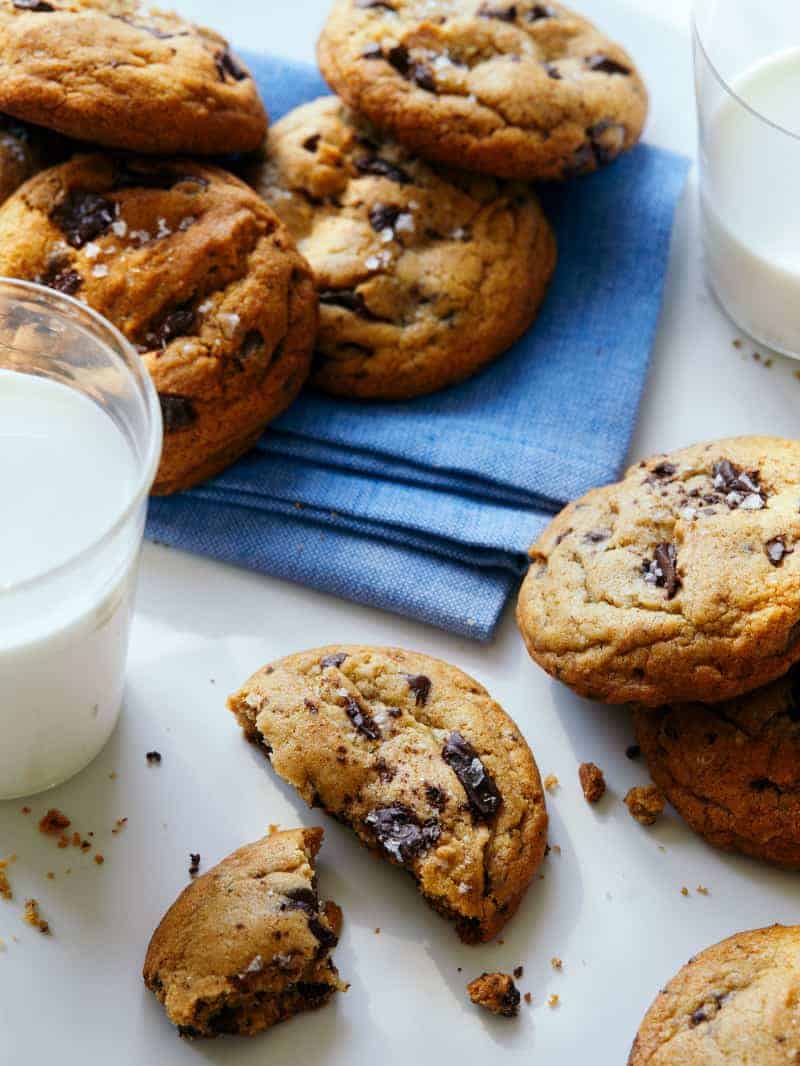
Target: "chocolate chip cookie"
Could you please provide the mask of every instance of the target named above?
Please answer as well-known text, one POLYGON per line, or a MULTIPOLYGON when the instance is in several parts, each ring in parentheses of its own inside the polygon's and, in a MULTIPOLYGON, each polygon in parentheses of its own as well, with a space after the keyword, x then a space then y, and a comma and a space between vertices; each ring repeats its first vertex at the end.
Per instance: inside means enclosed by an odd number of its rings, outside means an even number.
POLYGON ((336 991, 346 989, 329 954, 338 941, 342 915, 336 904, 319 901, 313 863, 322 842, 323 830, 315 828, 275 833, 255 843, 242 847, 187 887, 165 915, 150 941, 143 970, 144 982, 164 1006, 169 1018, 186 1037, 213 1037, 223 1034, 253 1035, 300 1012, 325 1004, 336 991))
POLYGON ((642 1022, 628 1061, 629 1066, 731 1066, 785 1066, 800 1059, 800 927, 776 926, 737 934, 695 956, 661 991, 642 1022))
POLYGON ((635 714, 637 737, 652 777, 691 828, 716 847, 739 851, 792 869, 800 869, 800 668, 795 667, 786 677, 745 696, 719 704, 678 704, 652 710, 639 708, 635 714))
POLYGON ((140 351, 158 389, 164 418, 165 444, 154 492, 166 493, 185 488, 219 471, 251 447, 267 423, 289 405, 308 375, 316 326, 316 296, 310 268, 298 253, 286 228, 250 188, 224 171, 189 161, 169 161, 90 155, 38 174, 0 208, 0 274, 40 282, 82 300, 109 319, 140 351))
POLYGON ((514 914, 545 851, 547 825, 545 802, 536 763, 518 728, 482 686, 456 668, 421 654, 396 649, 355 646, 332 646, 289 656, 258 671, 228 702, 248 738, 264 751, 276 772, 295 787, 310 806, 320 806, 353 829, 364 844, 411 873, 425 899, 443 916, 453 921, 463 941, 473 943, 491 939, 514 914))
POLYGON ((499 972, 491 973, 485 972, 468 984, 467 991, 471 1001, 476 1005, 481 1007, 498 1016, 512 1018, 518 1016, 521 997, 513 979, 510 975, 499 972))
POLYGON ((633 146, 641 135, 648 107, 646 87, 628 54, 585 19, 560 4, 502 0, 337 0, 318 44, 319 65, 328 83, 352 107, 423 157, 506 178, 525 180, 565 178, 595 170, 633 146))
POLYGON ((520 594, 517 620, 531 656, 547 671, 586 697, 610 703, 637 702, 650 706, 681 702, 715 702, 741 695, 783 675, 800 656, 800 442, 767 437, 745 437, 700 444, 632 466, 622 482, 597 489, 565 508, 531 549, 531 567, 520 594))
POLYGON ((17 118, 42 125, 79 140, 141 152, 215 154, 256 149, 268 126, 265 112, 250 73, 230 51, 224 38, 171 14, 143 9, 136 0, 0 0, 0 109, 17 118))
POLYGON ((258 190, 289 228, 315 272, 320 295, 321 317, 312 382, 329 393, 365 399, 404 399, 433 391, 469 377, 516 341, 535 318, 556 263, 555 238, 533 194, 525 188, 461 173, 437 170, 415 158, 347 111, 336 97, 327 97, 296 109, 269 132, 266 161, 253 176, 258 190))

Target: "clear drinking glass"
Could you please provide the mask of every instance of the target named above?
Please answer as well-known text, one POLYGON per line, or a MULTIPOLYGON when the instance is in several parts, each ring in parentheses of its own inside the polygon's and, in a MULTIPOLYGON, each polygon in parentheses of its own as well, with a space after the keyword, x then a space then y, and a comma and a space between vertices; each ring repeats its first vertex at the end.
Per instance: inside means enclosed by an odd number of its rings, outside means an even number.
MULTIPOLYGON (((141 544, 147 500, 160 458, 162 427, 158 398, 147 371, 135 350, 113 326, 78 301, 34 284, 0 278, 0 401, 6 402, 0 425, 0 448, 19 450, 0 459, 0 487, 3 491, 2 523, 14 523, 9 534, 27 566, 27 540, 55 545, 50 561, 0 585, 0 799, 35 793, 70 778, 94 758, 115 728, 121 705, 137 560, 141 544), (85 500, 96 500, 106 519, 95 527, 93 507, 71 515, 68 501, 62 500, 47 529, 35 528, 25 509, 27 469, 48 488, 35 499, 59 499, 59 484, 48 485, 48 455, 66 465, 68 448, 57 435, 61 425, 65 442, 87 435, 80 447, 94 455, 81 472, 68 468, 86 488, 85 500), (38 437, 23 433, 28 417, 48 428, 38 437), (125 460, 117 480, 108 452, 118 453, 125 460), (60 557, 58 546, 59 525, 68 546, 68 557, 60 557), (100 469, 110 471, 102 487, 92 496, 100 469)), ((0 575, 16 572, 8 559, 0 575)))
POLYGON ((694 43, 696 86, 700 133, 699 154, 703 237, 710 283, 719 301, 736 324, 759 343, 790 356, 800 357, 800 109, 800 3, 794 0, 694 0, 694 43))

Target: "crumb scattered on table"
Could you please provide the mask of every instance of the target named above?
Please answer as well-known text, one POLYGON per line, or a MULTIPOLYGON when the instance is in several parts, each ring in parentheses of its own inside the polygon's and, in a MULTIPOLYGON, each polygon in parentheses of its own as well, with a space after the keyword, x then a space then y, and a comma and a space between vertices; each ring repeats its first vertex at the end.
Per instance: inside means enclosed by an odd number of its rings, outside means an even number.
POLYGON ((25 815, 29 815, 31 812, 31 808, 28 806, 23 806, 21 809, 21 813, 25 815))
POLYGON ((198 873, 200 868, 201 857, 200 853, 190 853, 189 858, 190 856, 189 875, 194 878, 198 873))
POLYGON ((554 956, 551 960, 551 965, 554 970, 562 971, 563 967, 563 962, 561 958, 554 956))
POLYGON ((38 902, 34 897, 25 901, 25 907, 23 919, 26 923, 36 928, 44 935, 49 935, 51 931, 49 923, 44 919, 40 915, 38 902))
POLYGON ((38 827, 40 832, 46 835, 52 835, 56 836, 62 834, 64 830, 71 825, 71 820, 62 812, 55 808, 50 808, 40 820, 38 827))
POLYGON ((555 792, 560 786, 559 778, 554 774, 548 774, 544 781, 544 786, 547 791, 551 793, 555 792))
POLYGON ((629 790, 624 801, 632 817, 643 826, 652 826, 664 810, 665 798, 660 789, 654 785, 647 786, 637 786, 629 790))
POLYGON ((115 825, 112 829, 112 834, 115 835, 119 834, 126 826, 128 822, 128 817, 124 817, 116 820, 115 825))
POLYGON ((583 762, 579 768, 579 779, 586 801, 591 804, 595 804, 602 798, 606 791, 606 784, 603 772, 594 762, 583 762))
POLYGON ((160 764, 162 760, 162 756, 160 752, 154 750, 146 753, 146 760, 149 765, 156 765, 160 764))
POLYGON ((523 997, 526 1004, 531 1004, 532 1000, 532 995, 530 992, 526 992, 523 997))
POLYGON ((104 857, 101 853, 97 853, 94 857, 94 862, 98 865, 102 865, 105 861, 104 857))
POLYGON ((560 1004, 560 998, 558 994, 551 994, 548 999, 548 1005, 552 1008, 557 1008, 560 1004))
POLYGON ((6 859, 0 860, 0 898, 9 901, 13 899, 13 892, 6 871, 7 867, 15 860, 16 856, 13 855, 6 859))
POLYGON ((484 973, 470 983, 467 987, 468 994, 472 1002, 496 1015, 504 1017, 517 1017, 521 997, 513 979, 509 974, 499 973, 484 973))
POLYGON ((521 964, 513 970, 513 977, 517 980, 522 979, 524 972, 524 968, 521 964))
POLYGON ((698 885, 696 891, 700 894, 704 896, 710 896, 710 890, 706 886, 698 885))
POLYGON ((680 892, 681 890, 681 895, 685 897, 688 897, 690 893, 689 892, 688 888, 686 886, 682 886, 680 892))

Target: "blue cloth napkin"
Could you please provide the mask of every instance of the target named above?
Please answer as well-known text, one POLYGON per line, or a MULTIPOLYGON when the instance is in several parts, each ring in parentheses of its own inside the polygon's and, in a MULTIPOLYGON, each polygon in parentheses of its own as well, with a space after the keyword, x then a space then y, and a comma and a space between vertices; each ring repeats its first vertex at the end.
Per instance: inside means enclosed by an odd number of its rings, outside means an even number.
MULTIPOLYGON (((674 212, 684 184, 688 160, 643 144, 598 174, 543 192, 544 206, 557 232, 560 262, 542 313, 529 334, 493 366, 461 386, 412 402, 371 405, 335 400, 308 390, 266 433, 255 450, 216 479, 177 497, 151 500, 147 532, 152 539, 295 581, 357 602, 391 610, 476 639, 489 639, 525 568, 527 548, 565 501, 617 476, 629 447, 658 319, 674 212)), ((248 56, 273 121, 299 104, 328 91, 314 68, 259 54, 248 56)))

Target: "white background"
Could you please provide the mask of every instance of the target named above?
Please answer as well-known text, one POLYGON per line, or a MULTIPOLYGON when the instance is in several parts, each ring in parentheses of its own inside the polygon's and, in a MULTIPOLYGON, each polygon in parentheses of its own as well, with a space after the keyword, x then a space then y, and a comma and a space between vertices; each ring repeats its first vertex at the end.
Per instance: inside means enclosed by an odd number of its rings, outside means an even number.
MULTIPOLYGON (((0 804, 0 853, 19 853, 11 874, 18 899, 0 905, 0 1019, 1 1061, 29 1066, 115 1062, 119 1066, 157 1066, 189 1063, 428 1064, 456 1061, 483 1066, 500 1058, 510 1063, 622 1065, 644 1010, 665 980, 695 951, 739 929, 798 918, 796 877, 709 850, 670 813, 652 830, 643 830, 629 818, 620 798, 647 773, 623 754, 632 737, 627 713, 582 702, 551 681, 528 660, 509 615, 494 643, 484 647, 282 583, 149 545, 144 552, 125 712, 120 728, 103 755, 77 781, 32 802, 33 816, 21 815, 18 803, 0 804), (500 945, 461 947, 450 927, 424 906, 403 874, 374 860, 341 828, 301 804, 242 741, 223 698, 263 661, 303 647, 337 641, 398 643, 456 662, 485 683, 524 729, 544 774, 557 773, 562 787, 549 801, 553 851, 500 945), (204 868, 275 823, 287 826, 322 821, 326 829, 320 884, 345 910, 346 926, 336 958, 352 989, 332 1006, 249 1042, 229 1038, 198 1046, 179 1041, 139 979, 148 935, 187 878, 188 851, 200 851, 204 868), (526 966, 521 988, 534 996, 517 1022, 490 1019, 465 1001, 465 982, 485 969, 526 966), (102 868, 75 851, 60 851, 36 833, 33 821, 49 803, 64 809, 107 857, 102 868), (588 758, 604 767, 612 792, 596 810, 585 805, 578 787, 577 765, 588 758), (37 896, 56 934, 47 939, 20 923, 21 900, 37 896), (147 768, 145 751, 161 750, 162 766, 147 768), (110 835, 116 817, 130 818, 124 834, 110 835), (552 955, 564 959, 561 974, 549 966, 552 955), (558 1009, 546 1006, 552 992, 561 997, 558 1009)), ((767 369, 731 345, 735 334, 703 287, 691 183, 678 217, 664 315, 633 456, 741 431, 796 435, 800 383, 785 360, 767 369)), ((649 80, 654 99, 649 139, 691 153, 694 140, 687 1, 584 0, 583 9, 631 48, 649 80)), ((185 0, 175 6, 244 44, 308 58, 328 0, 185 0)))

